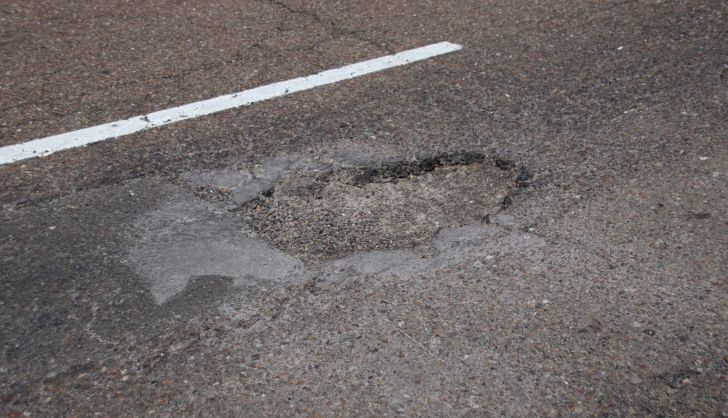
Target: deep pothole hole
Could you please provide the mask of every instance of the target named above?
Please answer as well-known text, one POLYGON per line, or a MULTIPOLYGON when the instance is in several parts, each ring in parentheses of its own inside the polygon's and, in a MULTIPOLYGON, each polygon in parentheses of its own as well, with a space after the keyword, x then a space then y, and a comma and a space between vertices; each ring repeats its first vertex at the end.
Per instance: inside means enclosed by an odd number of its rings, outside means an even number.
POLYGON ((257 233, 282 250, 307 262, 317 263, 356 252, 400 248, 420 248, 428 245, 439 229, 484 222, 510 202, 513 192, 527 183, 529 174, 510 160, 502 158, 488 158, 483 154, 475 152, 458 152, 367 164, 359 167, 338 167, 312 171, 310 167, 299 169, 279 179, 257 199, 245 202, 237 210, 257 233))

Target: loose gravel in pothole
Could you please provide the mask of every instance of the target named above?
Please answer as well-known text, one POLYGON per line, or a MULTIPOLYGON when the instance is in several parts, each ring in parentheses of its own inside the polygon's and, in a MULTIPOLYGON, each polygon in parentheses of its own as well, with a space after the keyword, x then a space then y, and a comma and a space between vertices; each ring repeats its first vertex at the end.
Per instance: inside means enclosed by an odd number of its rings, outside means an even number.
POLYGON ((242 205, 240 211, 254 230, 283 251, 307 262, 319 262, 361 251, 400 248, 415 248, 429 244, 439 229, 483 222, 498 211, 516 183, 519 171, 514 167, 502 167, 480 154, 451 154, 428 157, 414 161, 399 161, 353 168, 324 170, 315 176, 310 169, 302 168, 276 182, 272 191, 242 205))

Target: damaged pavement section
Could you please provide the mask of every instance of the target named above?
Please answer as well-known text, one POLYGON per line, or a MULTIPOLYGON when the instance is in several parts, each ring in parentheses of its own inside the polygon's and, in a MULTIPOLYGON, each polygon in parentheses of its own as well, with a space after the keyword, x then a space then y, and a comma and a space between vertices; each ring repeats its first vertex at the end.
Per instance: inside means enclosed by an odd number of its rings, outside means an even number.
POLYGON ((185 175, 200 196, 212 202, 227 202, 227 208, 240 214, 252 229, 284 251, 308 262, 320 262, 362 251, 428 246, 439 229, 483 222, 512 201, 511 196, 526 185, 530 178, 526 170, 503 158, 490 158, 478 151, 461 151, 408 157, 378 154, 375 150, 331 154, 306 160, 298 156, 280 156, 266 161, 252 170, 230 171, 185 175))
POLYGON ((524 187, 524 169, 477 152, 455 152, 406 158, 352 153, 305 159, 299 156, 280 156, 267 160, 251 170, 188 173, 181 178, 194 193, 179 190, 164 204, 136 220, 134 227, 137 232, 128 257, 130 265, 145 282, 157 303, 163 303, 183 291, 191 279, 212 276, 231 278, 234 286, 266 288, 316 278, 327 281, 337 281, 347 277, 373 275, 406 277, 447 267, 473 258, 499 254, 532 254, 546 242, 533 234, 512 230, 506 225, 508 217, 499 213, 511 196, 524 187))
POLYGON ((294 280, 302 275, 302 263, 260 240, 248 238, 237 232, 224 215, 202 203, 193 201, 181 201, 176 203, 171 203, 150 213, 135 225, 142 233, 141 239, 129 254, 134 270, 145 279, 156 302, 162 303, 184 290, 190 278, 206 276, 217 276, 234 278, 234 285, 241 286, 251 283, 265 283, 294 280))

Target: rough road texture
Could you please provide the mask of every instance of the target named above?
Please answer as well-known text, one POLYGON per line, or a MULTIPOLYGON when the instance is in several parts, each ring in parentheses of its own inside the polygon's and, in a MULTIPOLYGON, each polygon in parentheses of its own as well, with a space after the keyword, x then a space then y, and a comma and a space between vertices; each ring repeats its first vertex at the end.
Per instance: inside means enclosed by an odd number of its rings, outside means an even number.
POLYGON ((240 211, 256 231, 285 250, 307 260, 316 261, 354 252, 381 249, 408 248, 426 245, 439 229, 484 221, 489 215, 497 213, 503 201, 516 187, 517 169, 503 170, 480 154, 466 155, 426 155, 410 160, 402 159, 386 162, 375 161, 360 167, 320 169, 309 176, 310 167, 300 174, 283 178, 271 189, 269 198, 257 199, 244 205, 240 211))
POLYGON ((0 141, 9 144, 215 96, 443 40, 464 44, 458 53, 232 111, 0 168, 0 414, 8 416, 292 416, 728 416, 728 146, 728 5, 723 1, 459 1, 201 1, 191 5, 72 1, 61 4, 33 0, 0 6, 0 141), (450 155, 478 155, 467 161, 424 162, 450 155))

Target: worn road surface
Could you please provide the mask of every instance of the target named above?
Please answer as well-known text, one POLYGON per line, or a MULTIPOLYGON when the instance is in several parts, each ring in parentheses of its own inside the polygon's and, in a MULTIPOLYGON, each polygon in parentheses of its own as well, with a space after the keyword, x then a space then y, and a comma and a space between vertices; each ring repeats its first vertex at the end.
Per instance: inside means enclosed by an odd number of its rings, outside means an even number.
POLYGON ((0 416, 573 416, 728 417, 728 2, 719 0, 453 1, 316 0, 154 1, 29 0, 0 3, 0 148, 286 80, 443 41, 463 45, 462 50, 326 86, 65 151, 0 166, 0 416))

